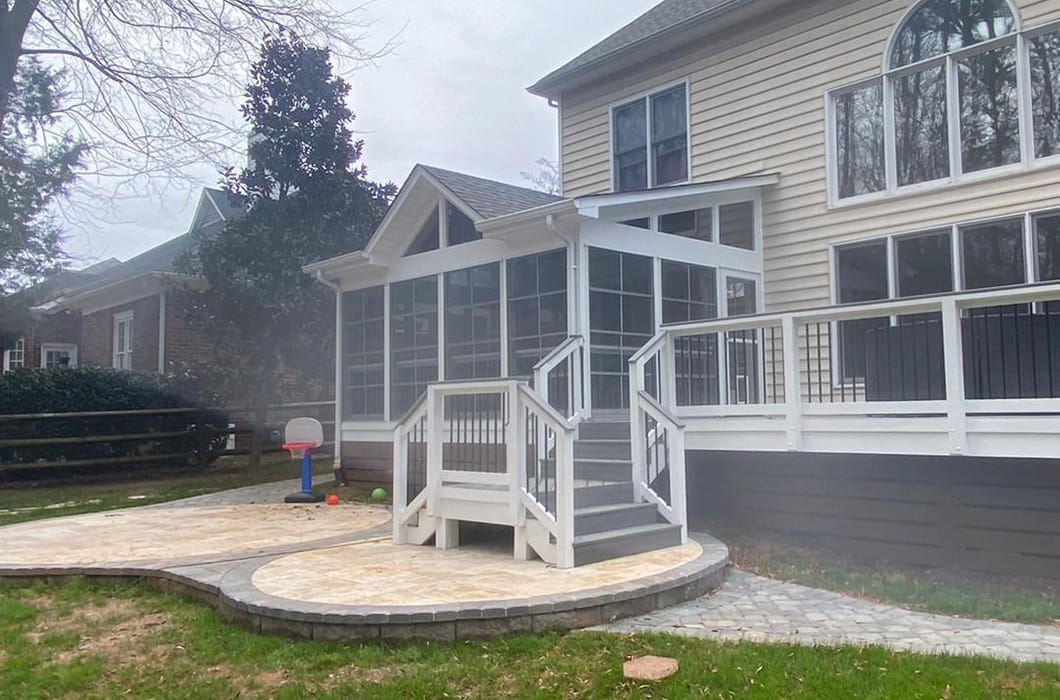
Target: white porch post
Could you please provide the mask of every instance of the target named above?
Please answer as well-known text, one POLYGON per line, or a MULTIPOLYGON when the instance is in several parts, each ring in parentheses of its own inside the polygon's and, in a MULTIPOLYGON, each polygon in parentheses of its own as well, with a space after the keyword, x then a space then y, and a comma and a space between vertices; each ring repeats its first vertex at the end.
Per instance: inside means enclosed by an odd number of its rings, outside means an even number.
POLYGON ((163 374, 166 372, 166 336, 167 314, 167 295, 164 289, 159 293, 159 313, 158 322, 159 326, 158 335, 158 373, 163 374))
POLYGON ((334 393, 335 419, 334 430, 333 467, 337 472, 342 466, 342 433, 343 411, 343 379, 344 375, 343 356, 343 341, 344 337, 343 320, 343 292, 341 288, 335 288, 336 300, 336 311, 335 366, 334 393))
POLYGON ((783 318, 782 323, 783 357, 788 449, 792 451, 800 451, 802 447, 802 403, 800 379, 800 355, 798 333, 798 325, 794 316, 788 315, 783 318))
POLYGON ((958 455, 967 453, 967 429, 963 351, 963 339, 960 308, 955 298, 946 298, 941 301, 942 308, 943 349, 945 366, 946 396, 950 449, 952 454, 958 455))

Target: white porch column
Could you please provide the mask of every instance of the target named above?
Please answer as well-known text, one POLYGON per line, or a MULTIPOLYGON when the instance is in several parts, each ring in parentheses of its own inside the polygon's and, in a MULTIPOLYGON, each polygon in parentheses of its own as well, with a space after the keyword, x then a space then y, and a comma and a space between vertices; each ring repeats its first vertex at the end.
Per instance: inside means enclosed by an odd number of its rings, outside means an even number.
POLYGON ((334 398, 335 414, 333 460, 333 466, 336 471, 342 468, 342 434, 343 412, 343 380, 344 376, 343 357, 343 341, 344 337, 343 320, 343 292, 341 288, 335 288, 336 302, 336 321, 334 398))
POLYGON ((961 323, 961 313, 956 299, 951 297, 942 299, 943 352, 945 365, 946 397, 950 449, 952 454, 961 455, 967 453, 967 431, 963 353, 963 337, 961 323))
POLYGON ((159 293, 159 309, 158 322, 159 326, 158 335, 158 373, 164 374, 166 370, 166 336, 167 314, 167 295, 164 289, 159 293))

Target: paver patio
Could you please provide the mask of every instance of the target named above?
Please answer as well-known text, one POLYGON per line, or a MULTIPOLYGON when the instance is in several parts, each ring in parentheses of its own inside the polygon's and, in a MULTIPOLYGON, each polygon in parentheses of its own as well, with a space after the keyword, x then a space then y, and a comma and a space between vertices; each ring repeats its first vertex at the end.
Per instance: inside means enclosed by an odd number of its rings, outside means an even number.
POLYGON ((915 612, 799 585, 781 582, 737 571, 731 571, 723 587, 712 595, 648 614, 621 620, 597 629, 618 633, 657 632, 730 641, 739 640, 781 642, 814 645, 878 645, 901 651, 989 656, 1020 661, 1046 661, 1060 663, 1060 627, 962 619, 915 612))
MULTIPOLYGON (((390 606, 409 618, 443 620, 443 602, 457 605, 480 602, 484 619, 489 598, 498 610, 528 607, 533 594, 557 610, 578 599, 579 591, 604 602, 633 587, 634 580, 656 583, 703 560, 722 565, 728 555, 723 545, 708 538, 680 547, 564 571, 536 562, 516 562, 506 552, 467 548, 443 553, 428 547, 395 547, 388 542, 390 509, 365 505, 291 506, 280 503, 298 484, 297 480, 243 488, 166 504, 30 522, 0 528, 0 574, 84 573, 142 575, 153 569, 207 589, 244 595, 241 609, 284 604, 300 624, 347 610, 378 611, 390 606)), ((1015 660, 1060 662, 1060 627, 968 620, 920 613, 731 570, 725 583, 715 594, 595 628, 616 633, 659 632, 724 640, 774 641, 818 645, 879 645, 902 651, 991 656, 1015 660)))

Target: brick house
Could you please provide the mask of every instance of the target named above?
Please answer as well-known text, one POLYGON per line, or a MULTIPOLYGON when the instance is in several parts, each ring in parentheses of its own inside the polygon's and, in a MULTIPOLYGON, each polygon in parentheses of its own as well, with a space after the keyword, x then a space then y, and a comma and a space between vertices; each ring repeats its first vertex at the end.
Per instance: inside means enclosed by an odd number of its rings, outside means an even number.
POLYGON ((240 208, 222 191, 204 187, 188 232, 94 276, 78 285, 64 288, 34 308, 44 326, 57 326, 67 322, 68 341, 74 356, 70 363, 147 372, 166 372, 184 363, 201 359, 208 354, 209 341, 186 325, 184 311, 178 299, 167 292, 176 273, 175 264, 178 258, 194 246, 195 234, 202 231, 220 230, 229 219, 240 214, 240 208))

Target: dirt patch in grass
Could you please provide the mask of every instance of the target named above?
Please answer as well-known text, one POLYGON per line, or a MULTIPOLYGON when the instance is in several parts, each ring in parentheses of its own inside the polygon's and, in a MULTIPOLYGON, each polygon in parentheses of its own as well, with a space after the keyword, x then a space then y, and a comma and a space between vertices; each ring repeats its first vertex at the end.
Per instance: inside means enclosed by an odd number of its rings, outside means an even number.
POLYGON ((56 654, 55 662, 68 663, 76 659, 91 656, 101 657, 118 666, 134 666, 147 659, 158 659, 176 650, 176 647, 154 647, 144 644, 145 640, 165 628, 169 623, 168 614, 159 611, 143 612, 133 602, 122 599, 112 599, 101 605, 92 605, 76 608, 64 614, 54 608, 54 601, 39 597, 33 604, 44 612, 27 636, 31 642, 40 643, 46 638, 61 635, 76 635, 79 640, 75 648, 63 650, 56 654))

